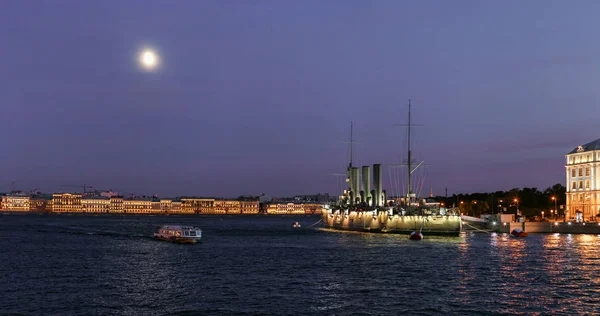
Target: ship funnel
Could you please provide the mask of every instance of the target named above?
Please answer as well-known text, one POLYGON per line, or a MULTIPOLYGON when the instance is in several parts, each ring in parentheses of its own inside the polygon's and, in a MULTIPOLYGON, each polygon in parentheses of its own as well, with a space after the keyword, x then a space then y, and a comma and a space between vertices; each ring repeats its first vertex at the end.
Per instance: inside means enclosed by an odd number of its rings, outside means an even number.
POLYGON ((373 167, 373 183, 375 194, 373 198, 374 203, 373 204, 374 207, 378 207, 383 206, 382 199, 382 175, 381 164, 374 164, 373 167))
POLYGON ((370 167, 368 166, 362 166, 362 191, 364 192, 364 196, 362 196, 362 202, 367 204, 371 197, 370 192, 370 167))

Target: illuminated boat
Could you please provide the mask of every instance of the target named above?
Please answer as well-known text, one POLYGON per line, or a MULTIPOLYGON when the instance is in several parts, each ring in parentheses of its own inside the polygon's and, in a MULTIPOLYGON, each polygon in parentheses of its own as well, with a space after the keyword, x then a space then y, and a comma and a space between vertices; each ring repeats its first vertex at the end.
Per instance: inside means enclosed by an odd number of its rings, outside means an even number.
POLYGON ((299 222, 295 222, 292 226, 294 228, 300 228, 301 226, 299 222))
POLYGON ((193 244, 199 242, 202 237, 202 230, 196 227, 189 226, 171 225, 165 225, 158 228, 158 231, 154 235, 154 239, 157 240, 169 241, 177 243, 189 244, 193 244))
POLYGON ((511 231, 511 235, 514 237, 527 237, 528 235, 528 234, 520 229, 516 228, 511 231))

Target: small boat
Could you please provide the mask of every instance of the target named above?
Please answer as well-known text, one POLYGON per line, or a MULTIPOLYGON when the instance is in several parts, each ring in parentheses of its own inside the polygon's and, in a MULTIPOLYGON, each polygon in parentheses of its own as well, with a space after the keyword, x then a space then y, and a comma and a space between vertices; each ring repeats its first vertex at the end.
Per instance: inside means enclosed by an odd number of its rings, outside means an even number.
POLYGON ((422 240, 423 238, 423 237, 422 233, 417 231, 414 231, 410 234, 409 239, 412 240, 422 240))
POLYGON ((292 224, 292 227, 295 228, 300 228, 301 226, 299 222, 294 222, 296 223, 292 224))
POLYGON ((170 225, 166 225, 158 227, 158 231, 154 235, 154 239, 157 240, 169 241, 177 243, 189 244, 193 244, 199 242, 202 237, 202 230, 199 228, 190 226, 170 225))
POLYGON ((520 229, 516 228, 512 230, 511 235, 514 237, 527 237, 528 235, 528 234, 520 229))

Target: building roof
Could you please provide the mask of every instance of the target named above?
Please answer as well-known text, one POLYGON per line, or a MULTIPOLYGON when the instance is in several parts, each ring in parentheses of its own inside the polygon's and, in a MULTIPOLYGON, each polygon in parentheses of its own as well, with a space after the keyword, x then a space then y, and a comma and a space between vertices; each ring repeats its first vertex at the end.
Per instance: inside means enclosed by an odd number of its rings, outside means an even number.
POLYGON ((589 151, 600 150, 600 139, 598 139, 594 141, 575 148, 570 152, 567 154, 574 154, 580 152, 585 152, 589 151))
POLYGON ((105 196, 85 196, 87 197, 83 197, 82 200, 110 200, 110 198, 105 196))

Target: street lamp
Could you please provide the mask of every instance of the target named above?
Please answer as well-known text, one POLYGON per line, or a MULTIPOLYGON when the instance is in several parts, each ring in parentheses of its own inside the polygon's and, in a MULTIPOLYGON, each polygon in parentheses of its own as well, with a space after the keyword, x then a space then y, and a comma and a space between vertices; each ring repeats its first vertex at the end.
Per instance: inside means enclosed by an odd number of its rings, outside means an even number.
POLYGON ((516 203, 517 207, 517 215, 520 215, 519 208, 519 202, 517 198, 515 198, 514 201, 516 203))
POLYGON ((544 218, 544 211, 541 211, 542 218, 544 218))
POLYGON ((556 197, 554 196, 551 197, 551 198, 554 202, 555 206, 555 210, 554 208, 556 219, 558 216, 557 201, 556 197))

